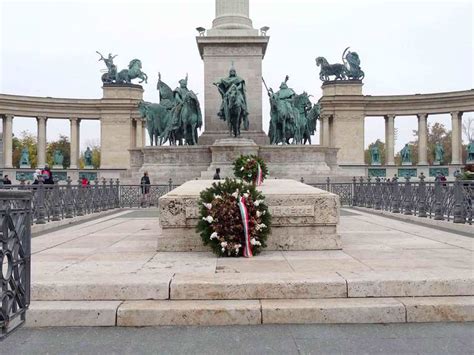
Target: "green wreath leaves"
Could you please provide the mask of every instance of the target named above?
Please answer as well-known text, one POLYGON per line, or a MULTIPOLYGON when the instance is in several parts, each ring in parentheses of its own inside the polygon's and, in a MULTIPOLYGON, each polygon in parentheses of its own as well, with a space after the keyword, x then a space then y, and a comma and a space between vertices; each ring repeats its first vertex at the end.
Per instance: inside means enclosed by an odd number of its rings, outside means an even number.
POLYGON ((254 185, 243 183, 234 179, 227 179, 222 182, 216 182, 209 188, 201 192, 200 197, 200 218, 196 230, 200 234, 204 244, 211 246, 214 253, 220 256, 229 256, 238 257, 243 256, 245 242, 244 229, 241 215, 238 204, 238 200, 241 196, 245 196, 245 204, 247 208, 249 217, 249 226, 248 230, 252 251, 254 255, 260 253, 262 249, 266 247, 266 241, 270 232, 271 216, 265 203, 265 198, 261 192, 256 190, 254 185))
POLYGON ((253 155, 242 155, 233 162, 234 171, 234 175, 239 178, 249 183, 255 183, 257 178, 258 170, 258 166, 259 164, 262 171, 262 180, 264 180, 268 174, 268 170, 264 160, 257 156, 253 155))

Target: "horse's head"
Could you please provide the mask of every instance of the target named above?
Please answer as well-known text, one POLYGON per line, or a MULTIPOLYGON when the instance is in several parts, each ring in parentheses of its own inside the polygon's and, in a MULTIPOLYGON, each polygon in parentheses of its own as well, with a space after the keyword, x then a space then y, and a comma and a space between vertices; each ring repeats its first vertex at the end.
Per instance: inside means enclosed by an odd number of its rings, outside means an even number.
POLYGON ((324 66, 328 64, 327 60, 323 57, 317 57, 316 60, 316 65, 319 66, 324 66))
POLYGON ((145 118, 148 112, 149 105, 150 104, 144 101, 140 101, 138 105, 138 109, 141 116, 141 117, 145 118))
POLYGON ((129 70, 137 69, 141 69, 142 68, 142 64, 140 60, 138 59, 134 59, 130 61, 129 66, 128 65, 129 70))

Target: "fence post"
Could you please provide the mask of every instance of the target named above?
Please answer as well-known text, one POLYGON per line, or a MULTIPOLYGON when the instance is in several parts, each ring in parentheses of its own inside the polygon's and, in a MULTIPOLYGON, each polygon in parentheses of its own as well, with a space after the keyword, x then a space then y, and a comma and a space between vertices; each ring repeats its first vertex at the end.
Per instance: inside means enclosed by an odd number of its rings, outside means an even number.
POLYGON ((360 207, 365 207, 365 190, 363 185, 364 181, 363 177, 361 176, 359 179, 360 184, 359 189, 359 198, 358 196, 359 203, 358 203, 360 207))
POLYGON ((53 191, 53 201, 54 201, 52 217, 52 221, 58 221, 61 219, 60 216, 60 197, 59 184, 59 180, 55 178, 54 180, 53 191))
POLYGON ((168 182, 169 187, 169 191, 173 190, 172 189, 172 179, 170 178, 168 182))
POLYGON ((114 193, 115 202, 115 206, 116 208, 120 208, 121 203, 120 198, 120 181, 117 177, 116 181, 115 194, 114 193))
POLYGON ((327 177, 326 180, 326 190, 329 192, 331 192, 331 181, 329 177, 327 177))
POLYGON ((108 208, 108 201, 107 190, 106 179, 104 178, 102 178, 102 184, 101 203, 101 209, 102 211, 106 211, 108 208))
POLYGON ((454 207, 453 211, 454 217, 453 223, 460 223, 464 224, 465 222, 465 217, 463 211, 463 200, 462 187, 461 180, 457 179, 456 179, 454 183, 454 207))
POLYGON ((44 224, 46 223, 45 216, 45 205, 44 207, 45 199, 45 190, 42 176, 41 176, 39 177, 38 178, 38 182, 37 193, 38 195, 36 200, 38 213, 37 217, 36 224, 44 224))
POLYGON ((82 180, 80 179, 78 180, 77 193, 77 198, 76 202, 77 208, 77 216, 82 216, 84 215, 83 206, 83 199, 84 201, 83 195, 84 189, 82 185, 82 180))
POLYGON ((93 189, 94 194, 93 201, 94 201, 93 212, 96 213, 100 212, 99 199, 100 201, 99 186, 99 182, 97 176, 94 182, 94 191, 93 189))
POLYGON ((110 209, 114 209, 115 207, 115 202, 114 185, 113 180, 114 179, 110 178, 109 185, 109 191, 108 195, 109 199, 109 203, 110 209))
POLYGON ((72 181, 70 177, 68 177, 66 181, 67 181, 66 190, 66 198, 65 196, 66 202, 66 213, 65 218, 73 218, 73 205, 72 188, 71 183, 72 181))
POLYGON ((425 179, 426 177, 422 172, 419 177, 420 181, 419 180, 418 193, 418 203, 419 201, 418 208, 418 216, 422 218, 426 218, 427 217, 426 208, 426 184, 425 179))
POLYGON ((304 183, 304 179, 302 176, 300 179, 301 184, 302 183, 304 183))
POLYGON ((380 183, 381 181, 380 177, 377 176, 375 179, 376 181, 375 188, 374 192, 375 192, 374 196, 375 204, 375 210, 381 210, 381 187, 380 183))
POLYGON ((412 207, 413 207, 411 202, 412 200, 411 188, 410 177, 408 174, 406 177, 405 175, 405 185, 403 191, 404 196, 403 197, 403 203, 404 215, 412 215, 412 207))
POLYGON ((352 206, 357 206, 358 204, 358 202, 356 192, 356 186, 357 180, 355 176, 354 176, 352 180, 352 206))
POLYGON ((441 182, 439 181, 435 181, 434 190, 435 203, 434 210, 434 220, 444 220, 443 212, 442 211, 442 205, 441 186, 441 182))

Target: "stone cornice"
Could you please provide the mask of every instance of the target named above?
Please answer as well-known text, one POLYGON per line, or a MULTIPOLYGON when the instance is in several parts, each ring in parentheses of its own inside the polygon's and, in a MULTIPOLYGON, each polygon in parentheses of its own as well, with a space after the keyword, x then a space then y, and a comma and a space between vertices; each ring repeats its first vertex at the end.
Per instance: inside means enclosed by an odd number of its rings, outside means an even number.
POLYGON ((137 105, 139 100, 123 99, 78 99, 62 98, 40 97, 0 94, 0 114, 7 114, 17 116, 33 117, 44 116, 50 118, 65 118, 76 117, 82 119, 100 119, 103 112, 112 113, 132 113, 133 117, 138 117, 137 105))

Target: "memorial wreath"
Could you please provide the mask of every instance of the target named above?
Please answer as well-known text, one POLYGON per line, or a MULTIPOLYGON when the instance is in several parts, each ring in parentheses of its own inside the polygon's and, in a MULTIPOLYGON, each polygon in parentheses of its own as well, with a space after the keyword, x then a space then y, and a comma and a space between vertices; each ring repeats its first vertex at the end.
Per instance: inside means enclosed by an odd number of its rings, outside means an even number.
POLYGON ((204 245, 210 245, 214 253, 220 256, 251 257, 259 253, 266 245, 266 241, 270 231, 271 216, 265 203, 265 198, 261 192, 257 191, 254 185, 248 184, 232 179, 227 179, 223 182, 216 182, 209 188, 200 193, 200 219, 197 226, 197 232, 201 235, 204 245))
POLYGON ((239 178, 249 183, 252 183, 258 186, 261 185, 268 174, 268 171, 265 162, 260 158, 254 155, 242 155, 233 162, 234 169, 234 175, 239 178))

